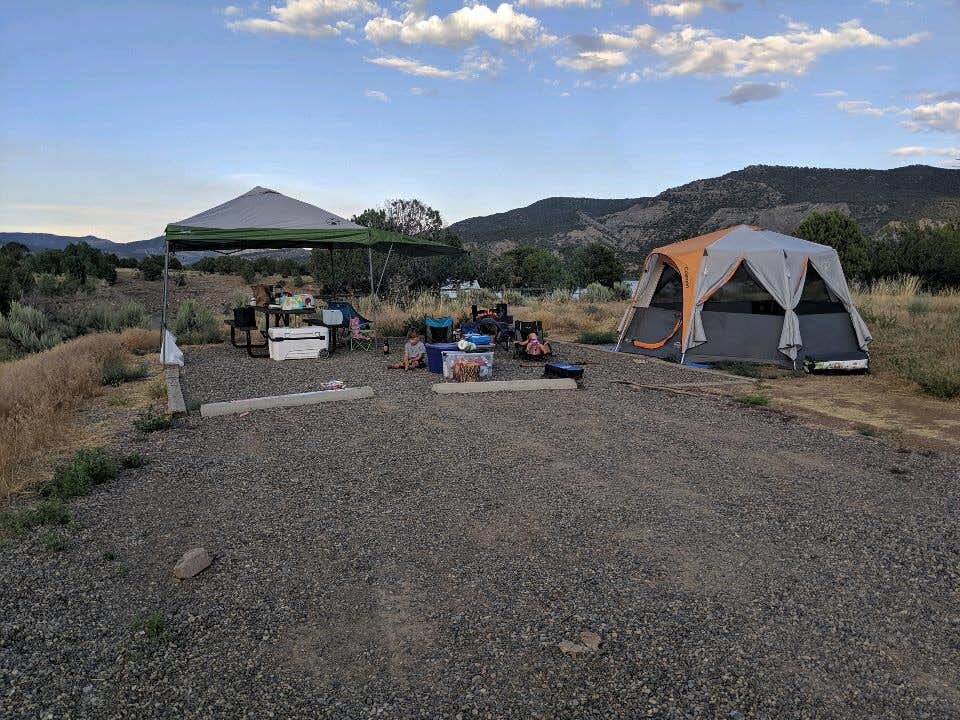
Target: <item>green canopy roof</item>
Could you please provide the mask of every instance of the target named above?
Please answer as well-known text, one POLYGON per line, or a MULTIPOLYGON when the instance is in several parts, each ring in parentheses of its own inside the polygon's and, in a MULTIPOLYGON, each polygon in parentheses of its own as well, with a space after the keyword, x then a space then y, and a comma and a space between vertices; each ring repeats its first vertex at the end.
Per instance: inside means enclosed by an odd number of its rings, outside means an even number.
POLYGON ((270 249, 318 247, 332 249, 363 249, 392 250, 400 254, 418 256, 462 254, 462 249, 385 230, 371 229, 358 225, 316 206, 289 197, 270 189, 257 186, 241 196, 191 217, 168 225, 165 234, 171 251, 194 250, 238 251, 244 249, 270 249))

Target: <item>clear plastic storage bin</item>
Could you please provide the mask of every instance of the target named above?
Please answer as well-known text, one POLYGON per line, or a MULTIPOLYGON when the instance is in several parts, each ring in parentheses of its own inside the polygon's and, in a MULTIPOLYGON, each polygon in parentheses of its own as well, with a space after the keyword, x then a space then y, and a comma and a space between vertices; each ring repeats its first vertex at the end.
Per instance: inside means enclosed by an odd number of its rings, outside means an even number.
POLYGON ((466 382, 490 380, 493 376, 494 352, 469 353, 457 351, 443 351, 442 356, 444 378, 458 382, 466 382))

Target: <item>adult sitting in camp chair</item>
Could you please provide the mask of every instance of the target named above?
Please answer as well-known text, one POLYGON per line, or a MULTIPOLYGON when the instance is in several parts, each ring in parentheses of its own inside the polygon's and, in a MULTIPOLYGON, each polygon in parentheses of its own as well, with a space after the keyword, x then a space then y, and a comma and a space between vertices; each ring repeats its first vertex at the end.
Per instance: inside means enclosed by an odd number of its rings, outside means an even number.
POLYGON ((361 330, 361 323, 359 317, 355 316, 349 319, 350 336, 349 341, 350 350, 355 350, 368 351, 372 350, 373 344, 373 337, 366 334, 361 330))

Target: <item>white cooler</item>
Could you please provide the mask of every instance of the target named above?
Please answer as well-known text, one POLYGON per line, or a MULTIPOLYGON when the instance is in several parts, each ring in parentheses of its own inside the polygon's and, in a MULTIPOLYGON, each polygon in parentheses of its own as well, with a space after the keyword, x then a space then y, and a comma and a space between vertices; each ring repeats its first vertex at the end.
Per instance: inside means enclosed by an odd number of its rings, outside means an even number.
POLYGON ((270 358, 278 361, 296 359, 317 359, 328 354, 329 349, 328 334, 328 328, 321 326, 303 326, 299 327, 271 327, 268 332, 270 358))

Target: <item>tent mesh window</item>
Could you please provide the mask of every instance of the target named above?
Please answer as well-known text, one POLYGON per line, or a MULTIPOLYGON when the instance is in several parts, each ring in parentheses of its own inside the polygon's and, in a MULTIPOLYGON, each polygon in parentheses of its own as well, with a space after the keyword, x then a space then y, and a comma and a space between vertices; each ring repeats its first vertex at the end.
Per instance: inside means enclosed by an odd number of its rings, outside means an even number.
POLYGON ((847 311, 839 300, 829 289, 823 279, 812 266, 808 266, 803 290, 800 301, 796 309, 797 315, 809 315, 833 313, 846 313, 847 311))
POLYGON ((732 277, 711 296, 703 305, 703 311, 763 315, 783 315, 784 311, 769 293, 754 278, 747 268, 745 263, 741 263, 732 277))
POLYGON ((683 292, 681 276, 673 266, 665 265, 659 281, 650 301, 649 306, 672 310, 682 311, 683 292))

